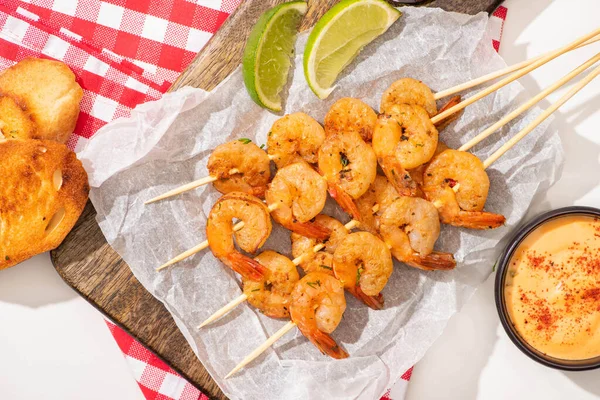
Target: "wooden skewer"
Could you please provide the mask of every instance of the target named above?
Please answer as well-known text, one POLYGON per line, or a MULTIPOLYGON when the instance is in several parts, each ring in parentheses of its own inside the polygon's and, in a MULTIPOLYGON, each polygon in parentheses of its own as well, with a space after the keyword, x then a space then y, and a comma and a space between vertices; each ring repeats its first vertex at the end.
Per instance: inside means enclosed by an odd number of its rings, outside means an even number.
POLYGON ((242 294, 223 307, 208 318, 198 326, 198 330, 199 329, 207 325, 220 318, 236 307, 240 304, 247 300, 246 294, 242 294))
MULTIPOLYGON (((161 271, 161 270, 170 266, 207 248, 209 245, 207 240, 206 240, 194 247, 180 254, 174 258, 168 261, 164 264, 157 268, 156 267, 156 271, 161 271)), ((243 222, 238 222, 233 228, 235 232, 236 232, 243 228, 244 224, 243 222)), ((271 212, 278 208, 279 204, 275 203, 276 204, 269 205, 269 211, 271 212)), ((321 176, 322 179, 326 179, 325 178, 321 176)), ((357 221, 354 222, 358 223, 357 221)))
POLYGON ((508 141, 499 149, 483 162, 485 169, 497 160, 507 151, 533 130, 553 113, 563 105, 600 74, 600 67, 597 67, 565 94, 556 102, 552 104, 549 108, 542 113, 526 127, 508 141))
POLYGON ((240 370, 245 366, 256 358, 271 346, 278 340, 297 325, 291 321, 285 325, 278 331, 273 335, 267 339, 264 343, 247 356, 233 369, 226 375, 224 379, 227 379, 240 370))
MULTIPOLYGON (((199 329, 215 321, 223 316, 232 310, 236 307, 243 302, 247 300, 246 294, 242 294, 233 300, 217 311, 209 317, 203 322, 199 325, 199 329)), ((349 231, 353 229, 359 225, 359 222, 355 220, 351 220, 344 227, 349 231)), ((314 254, 318 252, 324 248, 326 244, 320 243, 312 247, 312 253, 314 254)), ((292 262, 295 266, 300 265, 305 256, 310 253, 307 253, 295 258, 292 262)))
MULTIPOLYGON (((219 178, 211 176, 208 176, 195 181, 181 186, 177 188, 171 190, 147 201, 143 204, 148 204, 174 196, 196 188, 213 182, 219 178)), ((229 171, 229 174, 236 174, 240 172, 238 169, 234 168, 229 171)))
MULTIPOLYGON (((224 379, 227 379, 240 370, 259 356, 271 346, 284 335, 296 326, 295 322, 290 321, 278 331, 273 335, 267 339, 264 343, 253 351, 247 356, 233 369, 226 375, 224 379)), ((386 246, 391 250, 391 244, 385 242, 386 246)), ((354 222, 356 221, 350 221, 345 227, 354 222)), ((292 262, 296 263, 299 257, 292 262)))
MULTIPOLYGON (((156 267, 156 271, 159 271, 187 258, 209 247, 207 239, 196 246, 178 255, 164 264, 157 268, 156 267)), ((233 226, 234 233, 240 230, 246 225, 242 220, 233 226)), ((268 206, 269 212, 271 212, 277 209, 279 204, 277 203, 268 206)))
POLYGON ((555 58, 574 48, 580 44, 600 34, 600 29, 598 29, 593 32, 584 36, 565 46, 548 54, 524 68, 512 74, 498 82, 481 91, 480 92, 443 112, 438 114, 431 119, 432 123, 435 124, 441 121, 471 104, 514 81, 532 71, 540 66, 545 64, 555 58))
MULTIPOLYGON (((208 176, 195 181, 181 186, 156 197, 145 202, 144 204, 148 204, 171 197, 210 183, 211 183, 219 179, 213 176, 208 176)), ((229 172, 230 175, 236 174, 241 172, 236 168, 232 168, 229 172)), ((268 158, 272 161, 275 157, 269 154, 268 158)))
MULTIPOLYGON (((550 54, 552 52, 548 52, 525 61, 512 65, 470 81, 439 92, 434 94, 434 98, 437 100, 447 97, 495 79, 526 67, 550 54)), ((600 41, 600 35, 587 41, 577 46, 575 49, 581 48, 590 44, 600 41)))
POLYGON ((599 53, 580 66, 575 69, 528 101, 523 104, 515 110, 488 128, 459 148, 460 151, 466 151, 468 150, 514 119, 565 84, 600 60, 600 53, 599 53))
MULTIPOLYGON (((224 379, 227 379, 240 370, 259 356, 270 347, 278 340, 284 335, 296 326, 296 325, 292 320, 285 325, 278 331, 273 335, 267 339, 264 343, 254 350, 247 356, 233 369, 226 375, 224 379)), ((392 248, 389 243, 385 243, 388 248, 392 248)))

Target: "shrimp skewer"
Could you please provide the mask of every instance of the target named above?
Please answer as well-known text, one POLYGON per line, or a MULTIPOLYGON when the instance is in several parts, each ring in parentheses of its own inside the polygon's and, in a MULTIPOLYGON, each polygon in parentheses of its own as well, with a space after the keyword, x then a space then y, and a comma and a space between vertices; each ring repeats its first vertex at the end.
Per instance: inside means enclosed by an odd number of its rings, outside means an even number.
POLYGON ((325 133, 327 136, 331 134, 343 134, 350 131, 358 133, 361 137, 367 143, 371 141, 374 128, 377 122, 377 115, 373 109, 365 103, 358 99, 354 98, 341 98, 332 105, 324 119, 325 133))
POLYGON ((360 219, 360 215, 354 201, 364 194, 376 177, 377 165, 377 159, 373 148, 363 141, 359 133, 351 130, 340 134, 332 134, 327 137, 319 150, 318 159, 319 170, 327 182, 329 194, 341 207, 355 219, 360 219))
MULTIPOLYGON (((380 110, 382 114, 386 114, 394 105, 405 104, 419 106, 426 110, 429 116, 433 117, 438 114, 442 113, 461 102, 461 96, 454 96, 438 111, 436 102, 437 98, 430 88, 420 81, 410 78, 403 78, 393 82, 390 86, 384 93, 381 101, 380 110)), ((452 122, 460 117, 461 113, 457 113, 453 115, 440 120, 434 124, 437 130, 441 131, 452 122)))
POLYGON ((383 308, 383 297, 381 293, 393 271, 393 263, 390 251, 384 242, 369 232, 356 232, 345 236, 338 245, 333 256, 333 271, 335 276, 353 296, 362 301, 370 307, 377 310, 383 308))
POLYGON ((233 238, 235 234, 237 245, 246 252, 255 253, 265 242, 271 233, 272 225, 268 208, 260 199, 242 192, 232 192, 221 197, 212 208, 207 221, 206 232, 208 243, 213 254, 226 265, 246 279, 258 280, 264 276, 264 268, 256 261, 236 250, 233 238), (237 232, 233 230, 233 219, 238 219, 244 222, 245 228, 237 232))
POLYGON ((303 277, 292 290, 290 310, 291 321, 273 335, 264 343, 245 358, 229 373, 224 377, 227 379, 255 359, 286 333, 296 327, 323 353, 337 359, 347 358, 348 354, 335 341, 329 334, 335 330, 341 321, 346 305, 343 286, 339 281, 330 275, 324 273, 312 272, 303 277))
POLYGON ((489 179, 485 170, 487 168, 520 140, 532 131, 555 111, 563 105, 600 74, 600 67, 597 67, 528 125, 483 162, 473 155, 463 151, 455 150, 447 150, 437 156, 427 168, 424 178, 427 197, 438 206, 443 222, 475 229, 490 229, 502 225, 505 220, 503 216, 482 211, 489 188, 489 179), (461 185, 459 190, 455 193, 448 189, 458 183, 461 185))
MULTIPOLYGON (((156 268, 157 272, 162 270, 183 260, 209 247, 209 241, 205 240, 192 248, 187 250, 168 261, 162 265, 156 268)), ((243 229, 246 223, 243 220, 233 225, 233 231, 237 232, 243 229)), ((275 204, 267 207, 268 211, 271 212, 276 209, 278 205, 275 204)))
POLYGON ((209 159, 207 167, 209 171, 209 176, 176 188, 145 202, 147 204, 162 200, 212 182, 217 190, 224 194, 234 191, 242 191, 263 198, 270 179, 270 161, 274 161, 278 168, 303 160, 309 163, 317 163, 317 152, 325 137, 324 131, 319 123, 306 114, 302 113, 294 113, 281 118, 274 123, 268 135, 267 143, 268 147, 266 153, 249 139, 240 139, 225 143, 216 147, 209 159))
MULTIPOLYGON (((160 271, 185 259, 209 247, 208 239, 195 246, 190 249, 185 251, 157 268, 156 267, 156 271, 160 271)), ((244 221, 240 221, 233 226, 233 231, 236 232, 241 230, 245 225, 244 221)), ((275 203, 268 206, 268 210, 272 212, 279 207, 279 203, 275 203)), ((359 222, 356 220, 351 220, 346 226, 352 224, 352 228, 359 225, 359 222)), ((314 247, 323 246, 319 244, 314 247)), ((319 247, 318 251, 324 247, 319 247)))
POLYGON ((417 196, 417 185, 407 171, 426 163, 433 157, 438 144, 438 132, 426 111, 419 105, 397 104, 389 107, 385 114, 380 114, 373 136, 373 149, 385 175, 401 196, 417 196))
POLYGON ((267 152, 278 168, 302 161, 312 164, 317 163, 317 153, 325 138, 325 132, 322 126, 315 120, 304 113, 299 112, 287 115, 275 121, 272 126, 267 138, 267 152))
POLYGON ((391 247, 391 251, 395 258, 413 267, 428 270, 449 270, 455 267, 456 263, 452 254, 432 251, 440 233, 440 219, 436 207, 426 200, 414 197, 399 197, 386 207, 380 218, 379 231, 385 242, 391 247))
POLYGON ((309 237, 324 239, 329 236, 330 231, 316 223, 310 221, 322 211, 327 197, 327 184, 316 171, 303 161, 280 168, 271 183, 265 195, 266 200, 269 205, 278 205, 272 214, 276 222, 290 230, 309 237))
POLYGON ((490 184, 489 179, 482 162, 475 155, 457 150, 449 149, 444 151, 434 158, 425 170, 423 177, 424 184, 423 189, 427 197, 438 209, 442 223, 473 229, 491 229, 496 228, 504 224, 505 220, 504 216, 483 211, 487 197, 490 184), (452 190, 456 185, 460 185, 458 190, 452 190))
POLYGON ((305 273, 316 272, 323 272, 333 275, 333 254, 339 243, 351 230, 359 224, 356 220, 354 220, 345 225, 333 218, 323 214, 319 214, 314 221, 331 230, 331 234, 326 241, 320 241, 316 239, 303 236, 292 232, 290 236, 292 247, 292 255, 298 263, 305 273))
MULTIPOLYGON (((320 251, 327 246, 331 246, 332 242, 338 241, 338 236, 345 236, 340 231, 339 226, 334 229, 332 227, 332 235, 333 239, 328 240, 326 244, 322 242, 317 244, 313 239, 304 237, 292 232, 292 237, 302 238, 306 240, 300 247, 296 241, 296 252, 301 247, 304 251, 297 255, 291 262, 295 267, 304 263, 314 263, 315 266, 320 255, 325 254, 331 257, 331 262, 322 261, 319 267, 311 268, 302 266, 306 273, 315 272, 321 272, 333 274, 332 255, 329 253, 320 251), (312 242, 312 246, 306 246, 312 242), (326 266, 326 268, 321 267, 326 266)), ((214 313, 198 326, 198 329, 208 325, 225 315, 250 298, 247 292, 244 288, 244 293, 236 298, 214 313)), ((316 218, 323 226, 333 227, 333 220, 338 224, 347 232, 358 226, 358 222, 353 220, 343 225, 333 218, 321 215, 316 218), (318 218, 325 217, 329 218, 328 223, 324 222, 325 218, 318 218)))
POLYGON ((212 182, 215 188, 220 192, 224 194, 236 191, 245 192, 264 199, 264 194, 270 179, 270 160, 265 151, 247 139, 239 139, 224 143, 216 147, 209 158, 207 166, 209 172, 209 176, 176 188, 145 202, 148 204, 174 196, 212 182))

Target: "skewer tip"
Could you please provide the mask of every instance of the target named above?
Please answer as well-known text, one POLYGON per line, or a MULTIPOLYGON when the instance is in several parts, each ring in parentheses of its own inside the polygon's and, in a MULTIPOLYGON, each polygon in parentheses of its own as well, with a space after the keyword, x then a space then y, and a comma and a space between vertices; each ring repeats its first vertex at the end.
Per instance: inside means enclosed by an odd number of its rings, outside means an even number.
POLYGON ((234 369, 225 376, 224 379, 228 379, 229 378, 237 372, 238 372, 239 369, 234 369))
POLYGON ((166 263, 160 266, 155 269, 158 273, 159 272, 164 269, 168 267, 173 264, 173 263, 169 261, 169 262, 166 263))
POLYGON ((147 205, 155 202, 159 200, 160 200, 160 196, 153 198, 144 202, 144 205, 147 205))

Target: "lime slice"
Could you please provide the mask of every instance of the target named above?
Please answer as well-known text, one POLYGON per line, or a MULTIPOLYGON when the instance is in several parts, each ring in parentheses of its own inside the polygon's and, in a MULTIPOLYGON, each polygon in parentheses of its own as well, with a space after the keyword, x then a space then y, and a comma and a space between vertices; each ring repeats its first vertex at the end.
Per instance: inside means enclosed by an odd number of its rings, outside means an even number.
POLYGON ((243 59, 243 74, 245 85, 252 99, 261 106, 274 111, 280 111, 282 107, 280 92, 287 82, 289 69, 292 64, 292 58, 299 24, 307 9, 307 4, 303 1, 292 1, 272 8, 264 13, 255 24, 246 44, 243 59))
POLYGON ((401 12, 382 0, 342 0, 328 11, 317 23, 309 36, 304 53, 304 71, 306 79, 311 89, 319 98, 324 99, 331 93, 335 81, 340 72, 356 57, 363 47, 385 32, 402 14, 401 12))

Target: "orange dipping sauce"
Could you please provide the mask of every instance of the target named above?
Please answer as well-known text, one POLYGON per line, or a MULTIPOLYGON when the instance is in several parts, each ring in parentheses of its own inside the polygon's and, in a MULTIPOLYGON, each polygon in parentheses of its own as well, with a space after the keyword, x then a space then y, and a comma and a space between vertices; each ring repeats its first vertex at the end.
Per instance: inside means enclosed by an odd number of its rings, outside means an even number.
POLYGON ((552 357, 567 360, 583 360, 600 356, 600 219, 584 215, 563 216, 548 221, 531 232, 520 244, 512 256, 507 272, 504 289, 506 306, 511 322, 522 339, 538 351, 552 357))

